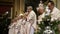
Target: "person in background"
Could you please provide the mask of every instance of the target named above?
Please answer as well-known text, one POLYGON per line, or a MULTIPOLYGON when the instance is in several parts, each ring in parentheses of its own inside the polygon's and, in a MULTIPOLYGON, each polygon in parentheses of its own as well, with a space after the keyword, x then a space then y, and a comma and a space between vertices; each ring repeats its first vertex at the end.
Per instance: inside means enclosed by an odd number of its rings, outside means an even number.
POLYGON ((9 30, 8 34, 15 34, 15 27, 17 22, 15 21, 11 23, 8 28, 9 28, 9 30))
POLYGON ((40 15, 38 17, 38 23, 39 25, 41 20, 42 22, 42 17, 43 19, 45 15, 44 8, 43 7, 39 7, 38 12, 40 15))
POLYGON ((9 27, 9 34, 22 34, 20 33, 24 30, 21 30, 21 27, 23 26, 21 26, 23 22, 23 14, 20 14, 19 16, 20 18, 19 19, 15 21, 16 20, 13 20, 9 27))
POLYGON ((50 9, 51 17, 51 21, 58 20, 56 19, 60 19, 60 10, 57 8, 55 6, 53 1, 49 1, 47 6, 48 6, 49 11, 50 9))
MULTIPOLYGON (((53 1, 49 1, 48 4, 48 9, 50 10, 51 16, 51 21, 58 20, 60 20, 60 10, 59 9, 55 7, 55 5, 53 1)), ((60 33, 60 25, 59 23, 58 26, 59 29, 58 29, 60 33)))

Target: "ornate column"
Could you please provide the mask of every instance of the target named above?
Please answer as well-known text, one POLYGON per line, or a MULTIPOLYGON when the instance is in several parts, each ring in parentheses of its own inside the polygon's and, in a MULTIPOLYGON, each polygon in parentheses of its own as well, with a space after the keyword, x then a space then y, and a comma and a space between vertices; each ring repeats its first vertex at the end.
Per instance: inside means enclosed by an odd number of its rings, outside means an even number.
POLYGON ((24 5, 24 0, 14 0, 14 17, 15 17, 21 13, 25 13, 23 12, 25 7, 24 8, 25 3, 24 5))
POLYGON ((24 13, 25 5, 25 0, 20 0, 20 13, 24 13))

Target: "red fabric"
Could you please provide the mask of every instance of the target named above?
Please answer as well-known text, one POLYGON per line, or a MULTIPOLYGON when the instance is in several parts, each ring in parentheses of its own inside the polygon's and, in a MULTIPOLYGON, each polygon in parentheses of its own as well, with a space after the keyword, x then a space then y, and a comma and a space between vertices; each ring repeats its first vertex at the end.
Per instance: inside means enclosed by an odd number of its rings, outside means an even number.
POLYGON ((5 12, 10 10, 10 6, 0 6, 0 14, 6 13, 5 12))

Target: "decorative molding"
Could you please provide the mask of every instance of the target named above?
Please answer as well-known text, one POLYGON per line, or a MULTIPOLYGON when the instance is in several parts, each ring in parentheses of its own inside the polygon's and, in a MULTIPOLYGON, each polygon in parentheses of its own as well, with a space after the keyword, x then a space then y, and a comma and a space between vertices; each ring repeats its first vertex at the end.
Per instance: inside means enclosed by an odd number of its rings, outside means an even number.
POLYGON ((0 0, 0 2, 13 2, 15 0, 0 0))
POLYGON ((13 5, 13 2, 0 2, 0 5, 13 5))

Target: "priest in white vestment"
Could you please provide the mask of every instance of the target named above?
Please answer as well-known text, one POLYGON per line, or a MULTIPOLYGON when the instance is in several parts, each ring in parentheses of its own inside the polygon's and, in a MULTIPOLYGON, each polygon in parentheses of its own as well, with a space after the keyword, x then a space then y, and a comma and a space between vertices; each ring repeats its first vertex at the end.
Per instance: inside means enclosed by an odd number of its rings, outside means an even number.
POLYGON ((40 15, 38 17, 38 24, 40 24, 40 23, 45 16, 44 8, 43 7, 39 7, 38 11, 40 15))
POLYGON ((23 20, 22 18, 23 18, 23 14, 21 14, 19 15, 20 18, 19 19, 17 18, 17 20, 15 19, 15 20, 13 20, 13 23, 11 23, 11 25, 9 26, 9 34, 20 34, 21 24, 23 20), (16 20, 16 21, 15 20, 16 20))
MULTIPOLYGON (((60 20, 60 10, 58 9, 54 6, 54 2, 53 1, 49 1, 51 2, 48 2, 48 8, 50 9, 51 17, 51 21, 58 20, 60 20)), ((58 28, 59 28, 58 30, 60 31, 60 26, 59 27, 60 24, 58 24, 58 28)))
POLYGON ((16 22, 12 23, 11 23, 9 27, 9 31, 8 34, 15 34, 15 30, 16 22))
POLYGON ((48 9, 50 10, 51 16, 51 21, 53 21, 59 19, 60 19, 60 10, 58 9, 54 6, 54 2, 53 1, 49 1, 48 4, 48 9))
POLYGON ((25 27, 26 19, 24 16, 24 15, 21 15, 19 20, 17 20, 16 30, 15 28, 16 32, 16 34, 26 34, 26 25, 25 27))
MULTIPOLYGON (((27 18, 27 22, 28 21, 32 20, 33 21, 32 26, 31 30, 32 29, 30 32, 30 33, 27 34, 34 34, 35 28, 36 30, 36 15, 34 11, 32 10, 32 6, 28 6, 27 9, 28 14, 27 18), (32 30, 33 32, 31 32, 32 30)), ((29 32, 29 31, 30 30, 26 31, 29 32)), ((28 26, 29 26, 29 25, 28 24, 28 26)), ((29 29, 29 28, 28 27, 28 29, 29 29)))

